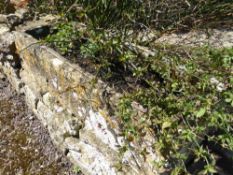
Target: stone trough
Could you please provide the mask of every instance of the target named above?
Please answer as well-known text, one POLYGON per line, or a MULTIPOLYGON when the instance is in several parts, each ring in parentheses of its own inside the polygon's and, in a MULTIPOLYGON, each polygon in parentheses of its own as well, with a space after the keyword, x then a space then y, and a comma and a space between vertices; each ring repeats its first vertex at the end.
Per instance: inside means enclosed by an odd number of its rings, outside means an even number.
POLYGON ((8 15, 0 15, 0 68, 8 78, 10 82, 17 92, 25 94, 25 98, 28 106, 40 120, 48 129, 51 137, 55 145, 64 152, 71 161, 81 169, 84 174, 101 174, 105 175, 124 174, 148 174, 157 174, 153 161, 158 161, 159 157, 152 149, 152 145, 155 141, 152 136, 148 135, 143 143, 128 145, 122 136, 122 132, 120 122, 117 117, 110 113, 110 109, 115 109, 121 95, 91 74, 82 70, 79 65, 71 63, 52 49, 40 44, 40 42, 28 34, 19 27, 14 27, 18 24, 17 20, 23 17, 12 14, 15 18, 12 23, 8 15), (138 153, 147 148, 147 154, 145 158, 138 153), (126 144, 128 149, 123 152, 121 150, 126 144))

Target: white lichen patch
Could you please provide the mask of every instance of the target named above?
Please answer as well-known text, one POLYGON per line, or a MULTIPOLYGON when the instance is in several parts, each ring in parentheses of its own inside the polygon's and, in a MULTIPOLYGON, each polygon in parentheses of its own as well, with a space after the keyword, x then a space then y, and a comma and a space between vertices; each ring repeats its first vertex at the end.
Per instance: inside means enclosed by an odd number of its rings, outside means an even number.
POLYGON ((118 150, 118 147, 116 147, 120 144, 117 141, 116 137, 114 135, 108 128, 107 123, 104 117, 99 114, 98 112, 95 112, 91 110, 89 112, 89 118, 88 116, 85 122, 85 130, 93 130, 97 137, 104 143, 114 150, 118 150))
POLYGON ((111 166, 109 161, 106 159, 102 153, 98 151, 98 149, 87 143, 82 141, 78 142, 74 140, 76 139, 71 138, 67 138, 65 141, 68 147, 69 151, 69 152, 68 156, 72 158, 72 160, 78 164, 81 167, 87 170, 88 170, 87 174, 91 174, 106 175, 114 175, 116 174, 115 169, 111 166))
POLYGON ((123 136, 118 136, 117 139, 117 141, 120 146, 124 146, 125 144, 125 140, 123 136))
POLYGON ((10 31, 10 30, 7 26, 3 25, 1 25, 0 28, 0 35, 1 35, 5 33, 10 31))
POLYGON ((77 110, 78 108, 78 113, 79 117, 85 117, 87 114, 88 116, 87 111, 84 107, 78 107, 77 110))
POLYGON ((51 79, 52 84, 55 89, 58 89, 58 79, 56 78, 52 78, 54 79, 51 79))
POLYGON ((76 101, 78 98, 78 94, 74 92, 73 91, 72 96, 76 101))
POLYGON ((60 113, 64 111, 64 108, 60 106, 56 105, 54 105, 54 110, 58 113, 60 113))
MULTIPOLYGON (((136 167, 141 166, 137 164, 137 160, 135 158, 135 161, 132 161, 133 156, 134 156, 131 150, 127 150, 124 154, 122 160, 122 164, 128 165, 133 164, 134 166, 132 167, 136 167)), ((134 172, 136 172, 136 174, 141 174, 139 173, 137 168, 133 168, 134 172)))
POLYGON ((57 67, 62 65, 63 63, 63 61, 61 59, 55 58, 53 59, 52 60, 52 64, 57 67))
POLYGON ((42 98, 43 99, 43 103, 48 106, 51 106, 52 104, 52 98, 51 94, 47 92, 47 93, 44 94, 42 98))
POLYGON ((65 120, 63 125, 64 125, 65 130, 69 135, 74 136, 78 136, 79 132, 79 130, 80 126, 77 118, 72 118, 74 119, 65 120))
POLYGON ((43 103, 40 101, 39 100, 37 107, 38 108, 34 111, 37 116, 38 116, 45 126, 49 124, 52 120, 54 115, 51 110, 44 105, 44 103, 43 103))

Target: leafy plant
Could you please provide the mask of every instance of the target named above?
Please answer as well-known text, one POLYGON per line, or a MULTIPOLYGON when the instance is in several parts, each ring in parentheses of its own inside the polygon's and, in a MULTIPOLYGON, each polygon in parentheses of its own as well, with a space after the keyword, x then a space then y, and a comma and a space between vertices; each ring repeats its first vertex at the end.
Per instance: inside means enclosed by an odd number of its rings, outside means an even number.
POLYGON ((73 170, 75 172, 73 173, 80 174, 81 172, 81 171, 80 167, 76 166, 75 166, 73 170))
POLYGON ((72 24, 73 23, 60 23, 52 30, 57 31, 56 33, 47 37, 46 36, 45 42, 49 43, 53 46, 57 48, 62 54, 66 55, 74 51, 75 47, 76 48, 80 41, 79 40, 80 32, 77 31, 72 24))
POLYGON ((181 51, 177 55, 177 49, 175 54, 171 52, 171 47, 166 54, 164 51, 161 58, 160 53, 157 57, 149 58, 143 61, 140 65, 149 65, 153 66, 153 70, 159 72, 162 81, 157 81, 153 78, 146 76, 151 67, 147 67, 147 72, 142 73, 138 78, 143 78, 148 77, 149 87, 136 89, 134 93, 130 93, 123 98, 119 106, 119 114, 122 118, 125 128, 126 138, 129 133, 133 138, 128 141, 134 141, 142 138, 144 131, 140 128, 153 128, 158 141, 155 146, 171 164, 174 167, 173 174, 178 174, 181 172, 187 172, 185 161, 189 155, 193 154, 196 161, 202 160, 206 164, 202 172, 203 174, 214 173, 216 160, 213 155, 209 150, 208 146, 203 146, 203 142, 212 141, 217 144, 217 143, 232 151, 232 134, 233 130, 232 109, 232 76, 231 74, 233 63, 223 64, 224 58, 232 56, 232 49, 214 50, 210 48, 198 48, 194 49, 188 53, 186 58, 181 51), (149 111, 143 114, 137 115, 131 104, 136 101, 149 111), (215 82, 210 80, 216 76, 219 80, 215 82), (223 88, 221 90, 218 85, 224 82, 223 88), (185 146, 188 150, 184 151, 185 146), (167 58, 165 61, 162 58, 167 58))
POLYGON ((154 0, 144 0, 140 1, 130 0, 86 0, 54 1, 54 6, 49 6, 47 1, 37 0, 31 6, 42 11, 49 11, 60 14, 63 18, 63 23, 57 26, 54 33, 45 40, 56 47, 63 54, 67 56, 81 56, 80 64, 87 61, 97 75, 124 92, 124 96, 121 100, 115 113, 121 119, 124 135, 128 142, 141 142, 149 129, 153 132, 157 140, 154 144, 154 149, 159 150, 165 158, 165 163, 170 165, 172 175, 189 173, 186 160, 193 156, 193 162, 203 162, 204 164, 199 173, 205 174, 216 173, 216 157, 210 150, 207 143, 213 143, 229 150, 233 150, 233 121, 232 117, 233 105, 233 79, 232 75, 233 59, 233 48, 217 49, 209 47, 191 47, 164 46, 156 45, 150 41, 143 42, 138 39, 138 35, 146 29, 156 29, 160 31, 187 30, 194 28, 218 27, 220 25, 232 26, 232 5, 231 0, 224 0, 220 1, 214 0, 154 0), (137 45, 153 50, 153 54, 144 56, 137 45), (81 30, 75 26, 80 23, 84 23, 85 29, 81 30))

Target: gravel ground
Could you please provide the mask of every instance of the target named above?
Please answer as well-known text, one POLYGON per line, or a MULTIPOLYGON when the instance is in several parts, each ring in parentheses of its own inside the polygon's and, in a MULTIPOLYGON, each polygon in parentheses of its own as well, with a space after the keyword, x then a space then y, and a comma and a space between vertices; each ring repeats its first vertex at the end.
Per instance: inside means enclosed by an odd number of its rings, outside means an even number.
POLYGON ((12 89, 5 77, 0 73, 0 175, 74 175, 76 174, 73 170, 72 164, 66 159, 66 157, 55 148, 48 134, 47 130, 43 127, 38 119, 28 109, 25 104, 23 95, 17 95, 12 89))

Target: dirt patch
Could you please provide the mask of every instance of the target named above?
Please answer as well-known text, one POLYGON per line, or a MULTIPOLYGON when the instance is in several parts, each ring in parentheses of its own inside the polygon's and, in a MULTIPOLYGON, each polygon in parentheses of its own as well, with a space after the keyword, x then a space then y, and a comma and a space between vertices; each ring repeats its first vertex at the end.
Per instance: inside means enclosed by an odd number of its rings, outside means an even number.
POLYGON ((66 159, 66 157, 55 148, 52 142, 49 137, 47 130, 43 127, 38 119, 28 109, 25 104, 23 95, 17 95, 12 89, 5 77, 0 73, 0 166, 0 175, 13 175, 11 174, 20 175, 28 174, 39 175, 74 175, 77 173, 73 172, 72 164, 66 159))

